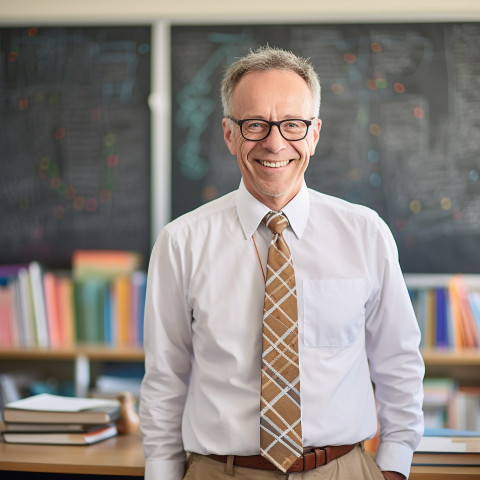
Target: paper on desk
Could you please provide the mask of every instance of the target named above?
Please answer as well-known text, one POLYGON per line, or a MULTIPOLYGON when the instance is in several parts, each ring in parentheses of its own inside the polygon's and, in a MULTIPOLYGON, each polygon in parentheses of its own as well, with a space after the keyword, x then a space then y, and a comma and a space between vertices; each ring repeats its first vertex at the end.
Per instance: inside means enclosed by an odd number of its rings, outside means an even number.
POLYGON ((480 437, 451 437, 429 436, 424 436, 421 440, 415 452, 436 453, 457 453, 476 452, 480 452, 480 437))
POLYGON ((116 400, 108 399, 86 398, 82 398, 61 396, 44 393, 12 402, 11 402, 6 406, 9 408, 28 410, 51 411, 76 412, 84 410, 104 408, 110 408, 119 406, 119 402, 116 400))

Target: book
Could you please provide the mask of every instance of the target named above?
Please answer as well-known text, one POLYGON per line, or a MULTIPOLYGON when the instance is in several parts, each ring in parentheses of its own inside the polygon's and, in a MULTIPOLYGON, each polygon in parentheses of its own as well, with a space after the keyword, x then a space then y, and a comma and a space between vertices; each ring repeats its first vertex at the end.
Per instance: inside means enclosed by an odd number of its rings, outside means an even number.
POLYGON ((451 308, 451 318, 453 326, 453 334, 454 342, 453 347, 456 349, 465 347, 467 343, 466 342, 461 309, 460 304, 460 300, 459 295, 457 289, 457 283, 455 277, 450 277, 448 284, 448 289, 449 297, 451 308))
POLYGON ((115 345, 121 347, 131 345, 130 339, 131 305, 131 299, 130 278, 126 275, 118 275, 113 281, 112 287, 113 291, 113 305, 115 329, 116 336, 115 341, 115 345))
POLYGON ((438 428, 443 427, 450 412, 450 406, 455 393, 458 387, 452 379, 446 378, 425 378, 423 383, 424 389, 424 400, 423 405, 425 428, 438 428))
POLYGON ((0 347, 11 347, 15 345, 14 332, 15 325, 14 322, 14 315, 13 304, 14 288, 13 284, 8 284, 4 286, 0 285, 0 347))
POLYGON ((435 287, 436 305, 435 307, 436 311, 436 338, 434 344, 435 347, 439 348, 443 348, 448 346, 448 320, 447 311, 446 292, 444 287, 435 287))
POLYGON ((480 332, 480 293, 477 291, 472 291, 468 293, 468 298, 470 306, 477 329, 478 332, 480 332))
POLYGON ((62 346, 62 323, 59 311, 58 291, 57 280, 55 274, 51 272, 45 272, 43 276, 43 283, 48 332, 50 347, 55 348, 62 346))
POLYGON ((479 343, 479 336, 475 319, 473 315, 468 297, 468 290, 462 275, 459 274, 454 276, 457 285, 457 289, 464 328, 467 347, 474 348, 478 347, 479 343))
POLYGON ((76 279, 83 279, 92 277, 97 277, 111 279, 118 275, 127 274, 141 268, 143 259, 141 254, 136 252, 119 250, 75 250, 72 255, 72 266, 73 274, 76 279))
POLYGON ((423 436, 414 453, 437 453, 441 454, 450 453, 476 453, 480 455, 480 432, 476 432, 476 436, 449 436, 441 435, 435 436, 433 435, 423 436))
POLYGON ((106 300, 109 288, 108 281, 104 279, 95 277, 75 281, 76 313, 77 341, 82 343, 99 344, 104 343, 104 304, 106 300))
POLYGON ((424 436, 427 437, 480 437, 480 431, 464 430, 448 428, 430 428, 426 427, 424 430, 424 436))
POLYGON ((36 331, 34 322, 32 300, 31 298, 30 285, 28 270, 24 268, 18 272, 18 304, 21 344, 23 347, 33 347, 37 345, 36 338, 36 331))
POLYGON ((478 346, 479 342, 477 326, 472 312, 468 298, 468 291, 462 275, 458 274, 453 276, 449 281, 449 289, 452 306, 453 319, 457 330, 458 330, 460 339, 462 340, 456 345, 460 347, 475 348, 478 346))
POLYGON ((9 422, 4 424, 4 431, 12 432, 33 433, 35 432, 40 433, 51 433, 82 432, 84 433, 94 431, 105 427, 105 425, 68 423, 15 423, 9 422))
POLYGON ((28 264, 26 263, 24 264, 16 264, 4 265, 0 265, 0 285, 4 285, 8 283, 11 279, 17 277, 19 272, 24 269, 28 269, 28 264))
POLYGON ((480 466, 480 432, 465 430, 438 428, 430 429, 426 428, 424 435, 415 451, 413 456, 412 465, 421 466, 480 466))
POLYGON ((43 286, 43 274, 41 266, 38 262, 33 261, 29 265, 29 273, 33 310, 33 315, 37 337, 37 346, 44 348, 49 348, 49 339, 47 319, 43 286))
POLYGON ((72 346, 76 340, 76 324, 74 300, 73 283, 71 276, 67 273, 62 275, 58 275, 57 280, 58 306, 59 316, 62 326, 61 331, 61 345, 64 347, 72 346))
POLYGON ((103 426, 87 432, 14 432, 6 431, 2 432, 2 436, 5 442, 10 443, 35 444, 77 445, 90 445, 115 436, 118 432, 114 424, 103 426))
POLYGON ((8 403, 3 410, 3 419, 5 423, 70 423, 93 424, 102 425, 111 423, 117 419, 120 415, 120 404, 118 400, 69 397, 44 393, 23 399, 8 403))
POLYGON ((470 430, 480 430, 480 387, 474 387, 460 386, 453 396, 452 399, 449 411, 449 426, 457 429, 470 430))
POLYGON ((144 317, 147 273, 143 271, 137 271, 133 273, 131 278, 132 282, 132 319, 133 317, 132 326, 135 330, 132 336, 136 345, 143 345, 144 325, 144 317))
POLYGON ((436 329, 437 331, 436 318, 437 313, 436 310, 436 291, 430 287, 426 292, 425 305, 425 337, 424 346, 427 348, 434 348, 436 341, 436 329))
POLYGON ((414 453, 412 463, 415 466, 464 466, 462 467, 471 466, 480 466, 480 453, 414 453))

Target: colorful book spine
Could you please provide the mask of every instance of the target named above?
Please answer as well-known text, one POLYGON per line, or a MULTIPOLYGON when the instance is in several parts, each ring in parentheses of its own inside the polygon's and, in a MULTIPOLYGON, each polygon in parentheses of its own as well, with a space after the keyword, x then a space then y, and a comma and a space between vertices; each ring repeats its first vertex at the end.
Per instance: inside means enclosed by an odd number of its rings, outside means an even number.
POLYGON ((435 288, 436 312, 436 333, 435 346, 438 348, 446 348, 448 345, 448 330, 447 323, 446 294, 445 289, 442 287, 435 288))
POLYGON ((32 303, 33 307, 32 311, 36 329, 37 345, 42 348, 49 348, 49 340, 47 318, 45 303, 45 297, 43 287, 43 274, 40 266, 38 262, 32 262, 29 266, 30 283, 32 303))
POLYGON ((115 345, 121 347, 130 345, 130 327, 129 329, 131 306, 131 293, 129 276, 123 275, 119 275, 113 282, 113 286, 115 310, 115 315, 114 319, 116 332, 116 338, 115 345))
POLYGON ((116 346, 140 346, 143 340, 143 318, 146 284, 146 272, 140 269, 139 256, 132 252, 100 251, 88 252, 82 251, 75 255, 75 264, 72 272, 50 271, 44 269, 37 261, 24 265, 0 266, 0 346, 13 346, 51 348, 61 348, 83 343, 116 346))
POLYGON ((59 309, 59 295, 57 285, 57 277, 51 272, 45 272, 43 276, 43 282, 45 298, 46 314, 48 327, 49 343, 52 348, 57 348, 62 346, 62 326, 63 322, 61 321, 59 309))
POLYGON ((469 284, 463 275, 457 274, 446 278, 436 285, 427 285, 426 281, 418 282, 416 286, 409 286, 409 293, 422 335, 421 348, 457 349, 470 348, 478 348, 480 344, 480 281, 476 289, 473 287, 477 284, 469 277, 469 284))

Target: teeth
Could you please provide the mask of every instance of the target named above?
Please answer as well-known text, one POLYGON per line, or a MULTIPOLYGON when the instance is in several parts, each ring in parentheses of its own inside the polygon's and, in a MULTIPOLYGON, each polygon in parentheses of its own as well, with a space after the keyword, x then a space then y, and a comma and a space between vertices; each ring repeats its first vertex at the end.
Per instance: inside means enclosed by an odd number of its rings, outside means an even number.
POLYGON ((274 168, 279 168, 288 165, 289 161, 290 160, 286 160, 286 161, 279 162, 275 162, 261 161, 259 162, 264 166, 274 168))

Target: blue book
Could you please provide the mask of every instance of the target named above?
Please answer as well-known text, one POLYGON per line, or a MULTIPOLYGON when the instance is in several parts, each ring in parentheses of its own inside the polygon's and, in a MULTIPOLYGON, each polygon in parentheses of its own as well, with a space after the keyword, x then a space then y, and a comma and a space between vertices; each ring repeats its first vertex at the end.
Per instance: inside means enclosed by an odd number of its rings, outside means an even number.
POLYGON ((480 437, 480 432, 478 431, 461 430, 445 428, 425 428, 424 437, 480 437))
POLYGON ((447 322, 446 299, 446 293, 444 287, 439 287, 435 289, 436 307, 436 347, 444 348, 448 346, 448 329, 447 322))
POLYGON ((106 289, 104 297, 103 310, 104 337, 104 341, 105 345, 112 346, 114 345, 114 332, 113 319, 114 313, 113 308, 112 289, 110 284, 106 289))

